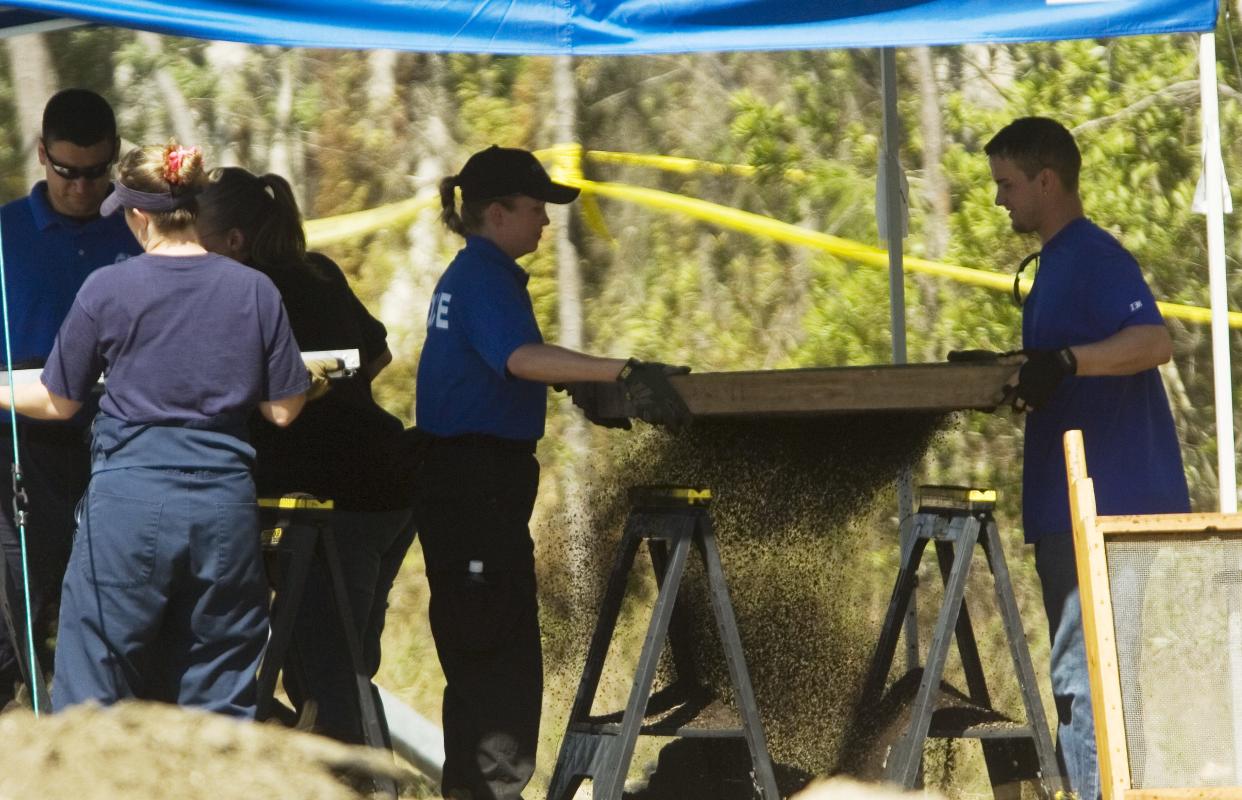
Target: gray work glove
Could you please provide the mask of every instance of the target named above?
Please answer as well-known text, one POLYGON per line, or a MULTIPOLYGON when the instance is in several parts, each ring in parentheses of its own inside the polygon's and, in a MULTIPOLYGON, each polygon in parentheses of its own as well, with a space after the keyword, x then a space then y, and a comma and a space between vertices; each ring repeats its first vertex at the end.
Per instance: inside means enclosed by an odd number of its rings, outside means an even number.
POLYGON ((631 357, 618 374, 618 378, 635 409, 635 416, 649 423, 668 427, 674 431, 679 431, 688 425, 693 417, 684 401, 668 380, 668 376, 690 373, 690 367, 669 365, 655 362, 643 362, 631 357))
POLYGON ((560 388, 567 392, 574 404, 580 408, 587 420, 594 424, 603 427, 630 430, 632 426, 628 418, 622 417, 607 417, 602 415, 599 409, 599 392, 602 385, 611 388, 611 384, 602 384, 598 382, 577 382, 554 388, 560 388))

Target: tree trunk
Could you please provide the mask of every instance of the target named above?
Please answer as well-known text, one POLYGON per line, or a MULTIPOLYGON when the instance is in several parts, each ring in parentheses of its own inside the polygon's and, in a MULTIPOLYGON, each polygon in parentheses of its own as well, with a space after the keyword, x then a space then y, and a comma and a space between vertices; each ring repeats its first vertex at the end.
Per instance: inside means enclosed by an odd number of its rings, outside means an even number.
POLYGON ((369 79, 367 88, 368 104, 372 114, 382 114, 386 118, 390 117, 396 95, 396 80, 397 52, 392 50, 372 50, 367 53, 369 69, 369 79))
MULTIPOLYGON (((428 204, 408 227, 407 237, 409 243, 407 260, 394 271, 379 301, 379 316, 389 330, 389 345, 396 363, 412 368, 424 338, 425 316, 435 284, 445 265, 441 257, 443 233, 439 220, 438 182, 454 170, 449 161, 457 149, 446 120, 453 118, 454 112, 450 96, 443 88, 444 74, 443 55, 427 54, 428 78, 415 88, 411 100, 411 129, 417 133, 412 138, 419 150, 413 169, 416 198, 426 199, 428 204)), ((413 397, 407 415, 414 419, 413 397)))
MULTIPOLYGON (((940 105, 940 87, 937 74, 938 66, 929 47, 917 47, 912 49, 920 97, 920 126, 922 145, 922 185, 925 198, 923 235, 925 255, 930 260, 940 260, 944 255, 948 247, 951 204, 949 185, 942 166, 944 147, 943 114, 940 105)), ((937 283, 928 276, 919 276, 917 282, 921 298, 921 323, 929 330, 934 326, 938 308, 937 283)), ((940 355, 934 352, 925 352, 921 359, 927 361, 939 360, 940 355)), ((924 335, 923 340, 933 347, 935 337, 924 335)))
POLYGON ((6 42, 10 63, 20 145, 27 185, 31 185, 44 178, 44 171, 37 158, 37 142, 41 133, 42 113, 45 103, 56 90, 56 79, 44 36, 39 34, 10 37, 6 42))
POLYGON ((286 49, 281 51, 278 57, 278 69, 279 81, 274 110, 272 143, 268 158, 268 170, 285 177, 293 187, 300 206, 303 200, 298 189, 301 183, 299 166, 293 151, 293 141, 297 138, 291 135, 295 78, 301 59, 299 51, 292 49, 286 49))
MULTIPOLYGON (((572 557, 590 552, 591 523, 585 491, 584 469, 589 465, 589 433, 583 417, 576 408, 571 410, 564 429, 565 456, 562 461, 560 478, 569 545, 566 551, 569 555, 568 566, 575 591, 570 601, 577 609, 595 601, 586 591, 593 585, 590 577, 583 572, 587 559, 572 557)), ((571 235, 571 215, 569 205, 550 206, 550 216, 555 227, 556 260, 557 268, 559 344, 579 352, 585 348, 582 301, 582 281, 578 252, 571 235)), ((558 145, 577 144, 577 112, 578 100, 572 56, 556 56, 552 64, 554 136, 558 145)))
POLYGON ((153 76, 167 116, 170 128, 180 144, 189 145, 197 144, 201 138, 198 124, 187 100, 172 75, 163 67, 163 40, 159 35, 149 32, 141 31, 136 34, 136 41, 148 51, 156 61, 157 66, 153 76))
POLYGON ((247 154, 239 149, 240 127, 235 121, 239 116, 244 117, 253 105, 253 93, 247 90, 244 71, 247 59, 254 49, 244 44, 233 42, 213 41, 205 48, 205 56, 218 81, 218 89, 214 99, 215 107, 220 111, 215 116, 211 137, 212 149, 215 155, 215 163, 220 166, 245 166, 248 162, 247 154))

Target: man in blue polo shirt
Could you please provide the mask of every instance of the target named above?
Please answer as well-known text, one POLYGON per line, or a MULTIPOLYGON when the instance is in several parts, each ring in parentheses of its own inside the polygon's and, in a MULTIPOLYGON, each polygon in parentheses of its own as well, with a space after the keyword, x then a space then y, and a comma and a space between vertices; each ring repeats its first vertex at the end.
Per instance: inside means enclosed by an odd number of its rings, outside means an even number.
MULTIPOLYGON (((47 177, 35 185, 29 195, 0 207, 0 217, 13 367, 42 365, 83 281, 95 269, 142 252, 120 215, 101 218, 98 209, 111 190, 110 170, 120 148, 113 111, 103 97, 84 89, 66 89, 53 96, 45 107, 37 153, 47 177)), ((85 487, 90 469, 84 428, 92 412, 85 411, 70 424, 39 423, 22 419, 17 423, 23 486, 28 497, 26 542, 31 612, 39 661, 47 668, 51 657, 42 646, 48 637, 74 532, 74 508, 85 487)), ((13 698, 15 683, 27 673, 26 619, 19 534, 13 515, 11 472, 13 457, 11 443, 0 447, 0 543, 3 547, 6 591, 16 630, 0 625, 0 708, 13 698)), ((13 441, 7 413, 0 422, 5 442, 13 441)))
POLYGON ((1173 419, 1157 367, 1172 358, 1171 339, 1136 261, 1112 236, 1085 218, 1077 187, 1082 157, 1070 132, 1053 120, 1028 116, 1006 126, 984 147, 997 188, 996 203, 1008 210, 1015 233, 1037 233, 1041 242, 1039 269, 1023 310, 1023 346, 1027 359, 1011 392, 1014 409, 1027 412, 1024 449, 1023 512, 1026 542, 1033 543, 1051 637, 1051 677, 1058 718, 1058 755, 1071 788, 1084 800, 1100 796, 1100 782, 1070 518, 1062 438, 1066 430, 1081 429, 1101 515, 1188 512, 1188 493, 1173 419))

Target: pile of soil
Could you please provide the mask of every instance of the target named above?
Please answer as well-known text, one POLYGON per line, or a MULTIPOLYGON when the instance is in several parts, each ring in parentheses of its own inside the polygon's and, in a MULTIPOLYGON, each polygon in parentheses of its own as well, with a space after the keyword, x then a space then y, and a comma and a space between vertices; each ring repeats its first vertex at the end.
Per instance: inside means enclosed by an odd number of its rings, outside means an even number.
POLYGON ((0 717, 0 798, 50 800, 152 800, 168 798, 183 800, 353 800, 374 797, 375 778, 395 780, 403 796, 417 796, 421 790, 412 774, 396 766, 390 755, 267 724, 257 724, 164 704, 131 702, 104 709, 87 705, 38 718, 26 711, 10 711, 0 717))

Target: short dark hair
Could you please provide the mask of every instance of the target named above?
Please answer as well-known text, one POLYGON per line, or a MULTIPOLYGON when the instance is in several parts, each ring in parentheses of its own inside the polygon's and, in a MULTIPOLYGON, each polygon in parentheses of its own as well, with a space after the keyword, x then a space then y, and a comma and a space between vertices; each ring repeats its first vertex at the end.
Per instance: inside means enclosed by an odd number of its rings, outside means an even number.
POLYGON ((1013 162, 1031 180, 1044 168, 1051 169, 1061 181, 1065 189, 1077 192, 1081 165, 1081 155, 1072 134, 1062 125, 1054 120, 1042 117, 1023 117, 1015 120, 998 132, 985 146, 984 150, 987 155, 1006 159, 1013 162))
POLYGON ((117 142, 116 120, 113 110, 103 97, 93 91, 77 88, 69 88, 58 92, 50 98, 45 107, 42 122, 42 137, 45 145, 55 141, 66 141, 81 147, 90 147, 102 141, 117 142))

